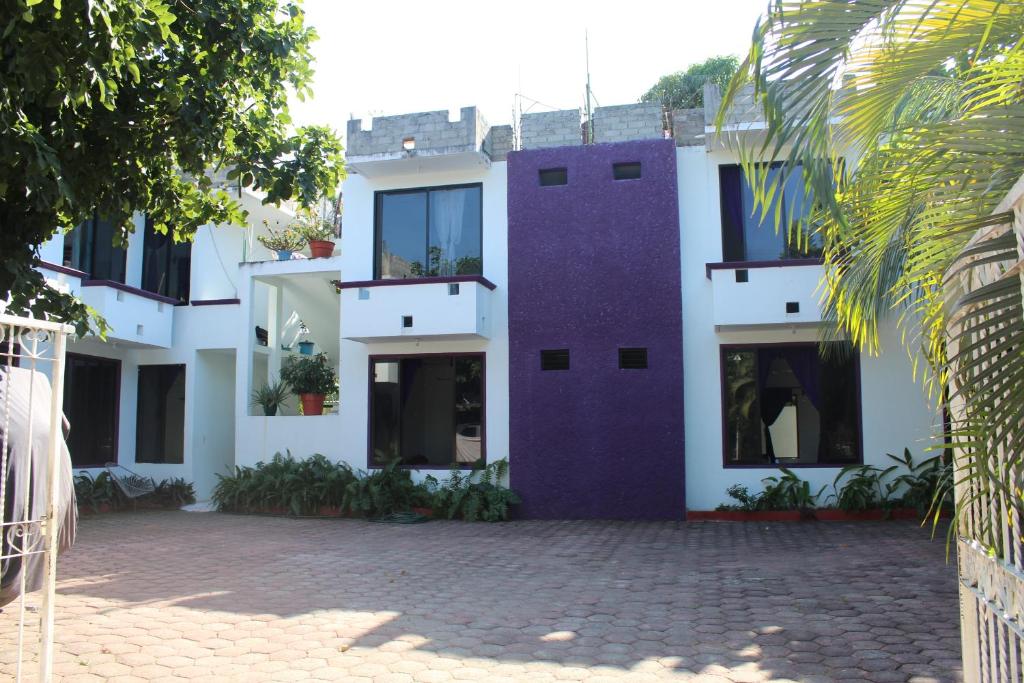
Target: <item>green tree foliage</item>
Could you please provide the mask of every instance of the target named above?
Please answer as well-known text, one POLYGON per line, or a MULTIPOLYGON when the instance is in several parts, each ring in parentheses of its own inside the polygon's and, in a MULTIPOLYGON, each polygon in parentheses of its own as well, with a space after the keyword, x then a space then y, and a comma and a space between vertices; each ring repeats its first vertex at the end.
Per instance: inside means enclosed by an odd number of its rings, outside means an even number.
POLYGON ((999 206, 1024 170, 1024 1, 981 0, 918 3, 908 0, 775 1, 755 31, 752 49, 724 96, 719 125, 742 87, 751 83, 768 125, 765 136, 741 145, 740 154, 762 215, 776 215, 787 176, 798 172, 818 207, 806 222, 823 237, 826 275, 825 313, 835 324, 832 329, 872 353, 878 350, 880 321, 889 315, 900 320, 909 346, 929 359, 934 395, 955 405, 952 436, 958 452, 958 479, 979 497, 999 496, 1004 504, 1021 510, 1024 479, 1019 462, 1024 446, 1024 381, 1024 320, 1019 273, 1006 266, 1019 260, 1011 213, 999 206), (785 170, 769 180, 761 160, 783 160, 785 170), (992 279, 979 276, 988 267, 997 271, 992 279))
POLYGON ((706 83, 714 83, 724 90, 737 70, 739 62, 735 56, 716 56, 697 64, 692 65, 685 70, 663 76, 641 98, 641 102, 658 102, 670 110, 703 107, 703 88, 706 83))
POLYGON ((218 179, 264 192, 269 204, 291 199, 308 206, 339 183, 344 174, 341 143, 330 129, 317 126, 294 128, 288 114, 288 92, 306 97, 312 77, 310 45, 316 37, 295 0, 0 0, 0 298, 11 297, 13 311, 55 316, 87 330, 88 312, 83 304, 47 288, 33 267, 37 248, 60 229, 69 230, 96 211, 119 227, 114 241, 123 244, 131 231, 132 212, 145 210, 159 231, 171 230, 176 240, 189 240, 204 223, 244 225, 244 212, 218 179))

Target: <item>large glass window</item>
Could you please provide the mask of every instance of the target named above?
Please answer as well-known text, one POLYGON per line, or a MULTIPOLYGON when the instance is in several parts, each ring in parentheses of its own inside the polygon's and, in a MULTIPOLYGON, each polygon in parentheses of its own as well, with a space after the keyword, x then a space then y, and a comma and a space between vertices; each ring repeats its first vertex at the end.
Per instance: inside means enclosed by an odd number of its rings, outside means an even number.
MULTIPOLYGON (((802 217, 810 210, 802 176, 798 169, 788 177, 783 188, 780 229, 776 229, 776 214, 771 210, 762 218, 762 210, 754 207, 754 192, 741 167, 737 165, 723 165, 719 167, 720 183, 721 217, 723 244, 723 260, 727 262, 746 261, 762 261, 820 257, 822 250, 820 235, 811 233, 800 239, 790 230, 791 224, 802 217), (787 231, 792 236, 787 240, 787 231)), ((768 170, 767 185, 774 183, 782 172, 781 166, 773 165, 768 170)))
POLYGON ((64 411, 70 425, 67 442, 73 467, 101 467, 110 462, 117 462, 117 434, 120 387, 120 361, 68 353, 66 359, 64 394, 64 411))
POLYGON ((180 300, 185 304, 189 301, 191 255, 192 242, 175 242, 171 233, 160 233, 155 231, 152 221, 147 218, 145 227, 142 278, 142 289, 180 300))
POLYGON ((124 249, 113 246, 115 231, 113 224, 94 213, 93 217, 77 226, 65 236, 63 265, 88 273, 92 279, 107 280, 125 283, 126 253, 124 249))
POLYGON ((136 463, 183 464, 185 393, 185 365, 148 365, 139 367, 136 433, 136 463))
POLYGON ((747 465, 844 465, 860 462, 860 405, 857 356, 851 349, 836 347, 823 358, 816 344, 723 347, 721 351, 724 436, 726 466, 747 465))
POLYGON ((432 467, 447 468, 454 464, 468 466, 483 462, 485 457, 483 436, 484 424, 484 358, 482 354, 371 359, 371 413, 370 466, 381 466, 395 459, 410 467, 432 467))
POLYGON ((376 197, 375 219, 376 225, 375 278, 387 279, 482 274, 482 210, 480 185, 462 186, 381 192, 376 197))

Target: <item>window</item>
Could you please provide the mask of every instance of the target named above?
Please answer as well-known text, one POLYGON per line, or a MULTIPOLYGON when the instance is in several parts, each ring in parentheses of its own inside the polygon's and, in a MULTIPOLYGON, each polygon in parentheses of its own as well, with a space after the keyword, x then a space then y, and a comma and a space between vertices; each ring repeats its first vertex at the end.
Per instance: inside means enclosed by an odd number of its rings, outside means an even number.
POLYGON ((628 162, 626 163, 617 163, 613 164, 613 176, 615 180, 629 180, 641 178, 641 162, 628 162))
POLYGON ((484 356, 479 354, 385 358, 371 358, 371 408, 370 467, 380 467, 397 458, 405 466, 447 468, 453 465, 469 466, 484 462, 484 356))
POLYGON ((375 212, 375 277, 382 279, 482 274, 482 211, 481 184, 384 192, 377 192, 375 212))
POLYGON ((73 467, 102 467, 108 462, 118 462, 118 420, 120 389, 120 361, 68 353, 66 359, 64 394, 64 411, 70 425, 67 441, 73 467))
POLYGON ((567 184, 567 168, 554 168, 552 169, 543 169, 539 171, 539 182, 541 186, 558 186, 567 184))
POLYGON ((619 369, 647 369, 648 365, 647 354, 647 348, 643 347, 636 348, 619 348, 619 369))
MULTIPOLYGON (((762 219, 760 207, 755 213, 752 190, 741 167, 737 165, 723 165, 719 168, 720 184, 721 216, 723 244, 723 260, 727 262, 758 261, 820 257, 822 250, 820 235, 809 234, 804 243, 798 244, 798 240, 787 240, 787 232, 785 228, 776 229, 774 212, 770 210, 762 219)), ((798 168, 787 180, 783 190, 781 226, 788 226, 809 211, 802 176, 798 168)), ((775 164, 769 169, 767 183, 772 184, 782 171, 781 165, 775 164)))
POLYGON ((570 369, 570 357, 568 349, 555 349, 551 350, 543 350, 540 352, 541 358, 541 370, 545 371, 566 370, 570 369))
POLYGON ((135 461, 139 463, 183 464, 185 393, 185 365, 146 365, 138 368, 138 388, 135 461))
POLYGON ((126 250, 113 246, 115 231, 114 225, 94 213, 93 217, 77 226, 65 236, 63 265, 88 273, 92 279, 107 280, 125 283, 126 250))
POLYGON ((798 344, 736 347, 721 347, 725 466, 756 466, 843 465, 861 462, 860 431, 859 367, 856 353, 847 345, 835 345, 823 359, 817 344, 798 344))
POLYGON ((142 288, 147 291, 177 299, 184 303, 189 301, 191 257, 192 242, 175 242, 169 230, 166 234, 156 232, 151 220, 147 218, 145 226, 143 249, 142 288))

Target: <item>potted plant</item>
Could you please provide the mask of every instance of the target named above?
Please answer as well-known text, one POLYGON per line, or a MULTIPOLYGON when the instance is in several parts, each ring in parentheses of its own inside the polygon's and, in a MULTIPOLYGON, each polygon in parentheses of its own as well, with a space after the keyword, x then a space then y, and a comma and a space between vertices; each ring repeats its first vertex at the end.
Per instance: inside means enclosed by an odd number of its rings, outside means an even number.
POLYGON ((251 398, 251 404, 261 406, 266 416, 272 416, 276 415, 278 409, 287 399, 291 391, 286 382, 272 382, 266 383, 261 387, 252 391, 251 398))
POLYGON ((333 239, 335 235, 335 228, 331 223, 313 214, 309 214, 302 217, 294 227, 295 232, 309 245, 311 258, 324 258, 332 256, 335 246, 333 239))
POLYGON ((321 415, 323 411, 323 404, 326 395, 334 390, 337 384, 336 375, 328 357, 323 353, 310 356, 299 356, 291 357, 281 370, 281 378, 292 387, 292 391, 300 397, 304 415, 321 415))
POLYGON ((283 230, 275 230, 267 225, 268 235, 260 235, 257 239, 263 246, 277 254, 277 258, 281 261, 290 260, 293 253, 301 249, 305 241, 293 228, 286 228, 283 230))

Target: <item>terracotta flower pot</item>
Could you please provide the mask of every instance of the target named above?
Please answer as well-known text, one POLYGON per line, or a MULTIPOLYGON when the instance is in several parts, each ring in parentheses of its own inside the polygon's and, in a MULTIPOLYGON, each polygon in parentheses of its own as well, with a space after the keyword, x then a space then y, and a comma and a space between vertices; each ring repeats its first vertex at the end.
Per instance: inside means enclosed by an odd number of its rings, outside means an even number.
POLYGON ((312 258, 326 258, 332 256, 336 244, 332 241, 324 240, 312 240, 308 242, 312 258))
POLYGON ((325 395, 321 394, 314 394, 302 393, 300 397, 303 410, 303 415, 322 415, 325 395))

